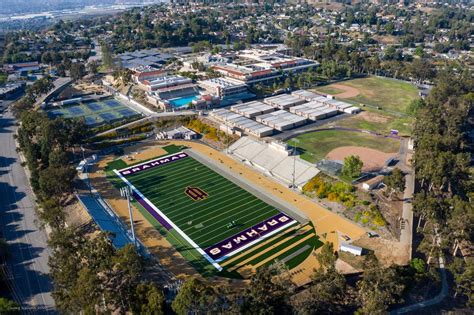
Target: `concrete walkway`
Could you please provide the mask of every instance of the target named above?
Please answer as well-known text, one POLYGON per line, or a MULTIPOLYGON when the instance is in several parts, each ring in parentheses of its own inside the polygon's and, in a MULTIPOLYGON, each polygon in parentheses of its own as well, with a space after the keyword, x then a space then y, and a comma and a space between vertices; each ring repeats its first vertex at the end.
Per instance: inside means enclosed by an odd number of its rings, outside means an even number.
POLYGON ((408 257, 411 261, 412 253, 412 248, 413 230, 414 224, 413 220, 412 200, 414 192, 415 181, 415 177, 411 168, 407 164, 408 143, 408 139, 402 138, 400 148, 400 160, 397 166, 404 172, 406 173, 405 180, 405 189, 403 197, 403 205, 401 222, 400 243, 406 246, 408 253, 408 257))

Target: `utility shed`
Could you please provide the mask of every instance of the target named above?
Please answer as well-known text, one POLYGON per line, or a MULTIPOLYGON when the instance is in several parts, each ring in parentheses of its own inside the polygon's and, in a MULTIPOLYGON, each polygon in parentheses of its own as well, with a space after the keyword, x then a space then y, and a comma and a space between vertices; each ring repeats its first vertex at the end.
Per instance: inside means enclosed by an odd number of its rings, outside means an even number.
POLYGON ((298 98, 289 94, 281 94, 283 95, 279 95, 266 98, 262 101, 265 103, 279 109, 287 109, 294 106, 306 103, 306 100, 298 98))
POLYGON ((341 243, 340 247, 340 251, 345 252, 347 252, 357 256, 361 256, 363 251, 363 248, 353 245, 345 243, 341 243))
POLYGON ((264 137, 269 136, 273 134, 273 128, 267 126, 248 118, 232 112, 226 109, 218 109, 210 112, 210 116, 215 118, 220 121, 225 122, 225 124, 232 127, 236 127, 248 133, 257 137, 264 137))
POLYGON ((353 107, 345 108, 343 111, 346 113, 352 114, 356 114, 360 112, 361 111, 359 107, 351 106, 353 107))
POLYGON ((379 175, 377 176, 372 178, 368 180, 362 184, 362 188, 367 191, 370 191, 376 188, 383 182, 384 177, 383 175, 379 175))
POLYGON ((291 95, 309 102, 315 98, 322 96, 318 94, 307 90, 298 90, 292 92, 291 95))
POLYGON ((256 117, 257 122, 259 122, 271 127, 280 131, 292 129, 305 124, 306 122, 306 118, 293 114, 283 110, 279 110, 274 112, 256 117))
POLYGON ((230 110, 248 118, 253 118, 257 116, 269 113, 274 111, 276 109, 270 105, 262 103, 263 102, 257 101, 253 101, 247 103, 231 106, 230 110))

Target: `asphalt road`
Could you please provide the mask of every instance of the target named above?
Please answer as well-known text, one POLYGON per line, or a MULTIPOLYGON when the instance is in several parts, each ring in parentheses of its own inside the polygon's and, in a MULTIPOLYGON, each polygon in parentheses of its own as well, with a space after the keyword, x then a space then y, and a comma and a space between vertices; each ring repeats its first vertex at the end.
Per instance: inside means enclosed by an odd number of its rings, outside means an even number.
POLYGON ((7 110, 0 115, 0 231, 9 244, 9 255, 7 266, 14 288, 14 295, 19 301, 27 314, 55 314, 54 302, 51 295, 52 284, 48 275, 49 269, 47 264, 50 251, 47 245, 47 239, 45 231, 37 228, 34 204, 34 197, 30 189, 28 180, 17 153, 13 135, 17 127, 11 113, 7 110))

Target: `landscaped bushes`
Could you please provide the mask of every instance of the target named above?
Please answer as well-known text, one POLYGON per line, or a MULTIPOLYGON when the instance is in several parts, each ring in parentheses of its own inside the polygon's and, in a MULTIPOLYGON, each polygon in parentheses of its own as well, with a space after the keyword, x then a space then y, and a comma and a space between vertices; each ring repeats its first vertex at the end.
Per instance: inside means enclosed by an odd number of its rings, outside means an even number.
POLYGON ((192 119, 187 125, 187 127, 199 133, 204 135, 204 137, 210 140, 218 142, 229 142, 230 138, 230 136, 229 136, 223 132, 218 130, 217 128, 205 123, 198 119, 192 119))
POLYGON ((344 204, 345 206, 350 207, 354 206, 355 204, 356 197, 354 193, 354 187, 348 184, 341 182, 336 182, 332 183, 326 180, 319 176, 314 176, 303 188, 303 192, 307 194, 315 194, 319 198, 326 198, 330 201, 339 202, 344 204))
POLYGON ((334 180, 323 175, 317 175, 307 182, 303 188, 303 192, 307 195, 311 196, 315 196, 321 199, 327 199, 332 202, 336 202, 342 204, 349 210, 355 211, 353 220, 364 225, 369 225, 373 227, 383 227, 387 224, 378 207, 367 200, 362 200, 358 199, 354 186, 346 183, 334 180))

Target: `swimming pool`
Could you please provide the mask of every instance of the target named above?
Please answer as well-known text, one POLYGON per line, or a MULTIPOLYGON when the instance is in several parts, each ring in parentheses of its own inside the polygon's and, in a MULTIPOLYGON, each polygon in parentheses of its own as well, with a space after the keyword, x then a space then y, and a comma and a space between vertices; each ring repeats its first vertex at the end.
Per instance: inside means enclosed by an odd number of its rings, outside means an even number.
POLYGON ((194 96, 190 96, 178 98, 170 100, 169 101, 172 106, 178 108, 185 107, 194 100, 198 98, 198 95, 192 95, 194 96))

